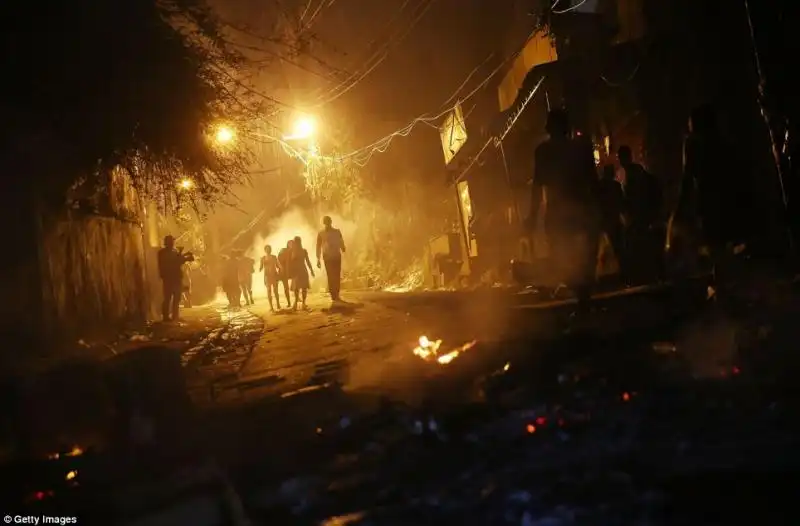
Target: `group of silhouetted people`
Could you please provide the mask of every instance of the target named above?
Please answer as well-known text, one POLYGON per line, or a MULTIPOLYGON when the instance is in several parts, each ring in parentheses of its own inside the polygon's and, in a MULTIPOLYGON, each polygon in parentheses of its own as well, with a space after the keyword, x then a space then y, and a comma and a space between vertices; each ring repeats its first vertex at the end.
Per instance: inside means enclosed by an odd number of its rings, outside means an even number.
POLYGON ((223 256, 222 275, 222 288, 228 300, 230 306, 236 308, 241 307, 243 298, 245 306, 254 304, 253 291, 253 275, 255 271, 255 261, 251 258, 245 255, 243 251, 239 250, 234 250, 230 255, 223 256))
POLYGON ((604 166, 598 178, 593 146, 590 140, 574 133, 566 111, 560 109, 549 112, 546 127, 549 137, 535 150, 535 172, 532 190, 530 226, 535 227, 541 204, 545 205, 544 228, 554 269, 562 281, 576 292, 580 312, 585 312, 595 279, 600 239, 605 233, 618 259, 622 279, 629 284, 643 268, 653 272, 637 278, 660 279, 665 277, 664 248, 674 236, 674 223, 681 222, 685 230, 691 230, 694 244, 708 246, 714 271, 732 244, 744 242, 743 214, 738 208, 747 192, 738 173, 747 170, 730 164, 731 150, 722 138, 713 109, 703 105, 692 112, 684 150, 684 164, 680 195, 667 230, 661 228, 662 190, 657 179, 633 159, 631 149, 625 145, 618 148, 619 172, 611 165, 604 166))
MULTIPOLYGON (((258 271, 262 272, 270 306, 273 312, 281 309, 280 288, 283 292, 287 307, 296 310, 300 307, 307 310, 307 299, 310 286, 310 278, 315 276, 309 255, 300 236, 296 236, 275 254, 271 245, 265 245, 258 271), (294 292, 293 300, 289 290, 294 292)), ((176 249, 174 236, 165 236, 164 247, 158 252, 158 268, 163 287, 163 321, 178 320, 181 298, 189 305, 190 283, 184 266, 195 259, 191 253, 184 253, 181 247, 176 249)), ((234 250, 229 254, 222 257, 222 287, 231 308, 238 308, 244 305, 254 305, 253 286, 253 275, 256 271, 254 259, 248 256, 241 250, 234 250)), ((323 228, 318 234, 316 242, 317 269, 324 264, 328 280, 328 290, 333 301, 340 302, 342 255, 346 249, 341 231, 333 226, 332 219, 326 215, 323 219, 323 228)))
POLYGON ((310 277, 315 276, 307 250, 303 246, 301 236, 297 236, 287 242, 286 246, 280 250, 276 256, 271 245, 265 245, 264 254, 261 258, 259 271, 263 272, 264 280, 270 307, 273 312, 281 309, 280 290, 281 284, 285 297, 287 307, 297 310, 299 304, 303 309, 307 309, 307 297, 310 286, 310 277), (290 294, 290 287, 294 294, 294 301, 293 303, 290 294))
MULTIPOLYGON (((308 252, 304 247, 300 236, 297 236, 275 255, 271 245, 265 245, 259 271, 263 272, 264 281, 271 310, 281 310, 280 292, 282 288, 286 301, 286 305, 294 310, 300 305, 303 309, 307 309, 307 297, 310 286, 310 278, 315 276, 308 252), (294 293, 294 302, 290 295, 290 288, 294 293)), ((316 245, 317 268, 321 268, 324 261, 328 282, 328 289, 333 301, 340 301, 341 258, 346 249, 341 231, 333 227, 332 219, 326 215, 323 219, 324 229, 318 233, 316 245)))

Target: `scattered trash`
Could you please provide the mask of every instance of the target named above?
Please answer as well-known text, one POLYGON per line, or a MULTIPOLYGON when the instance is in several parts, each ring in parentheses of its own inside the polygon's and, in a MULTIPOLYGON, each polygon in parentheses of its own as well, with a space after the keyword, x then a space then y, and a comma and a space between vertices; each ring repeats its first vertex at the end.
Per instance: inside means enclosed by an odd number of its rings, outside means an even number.
POLYGON ((673 353, 677 352, 677 348, 675 344, 670 342, 656 342, 652 344, 652 348, 656 353, 665 354, 673 353))

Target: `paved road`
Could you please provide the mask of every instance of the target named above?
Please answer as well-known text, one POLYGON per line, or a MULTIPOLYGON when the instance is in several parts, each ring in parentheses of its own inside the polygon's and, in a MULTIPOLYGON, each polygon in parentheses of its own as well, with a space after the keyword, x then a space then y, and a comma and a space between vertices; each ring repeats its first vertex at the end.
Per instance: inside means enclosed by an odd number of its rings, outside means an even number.
MULTIPOLYGON (((443 340, 442 349, 454 348, 475 340, 480 344, 474 352, 497 355, 511 341, 553 340, 562 335, 571 307, 570 301, 555 302, 539 300, 531 295, 512 294, 507 291, 490 290, 481 292, 427 292, 411 293, 353 292, 346 297, 347 303, 334 307, 321 294, 310 297, 308 311, 271 313, 263 298, 248 311, 264 319, 264 332, 237 377, 224 379, 217 385, 217 402, 238 403, 267 395, 286 394, 334 379, 344 383, 348 389, 370 391, 392 396, 408 397, 418 377, 440 374, 444 366, 431 366, 412 354, 420 335, 443 340)), ((589 328, 594 336, 612 338, 623 330, 628 332, 645 327, 651 331, 662 322, 674 318, 676 301, 668 301, 676 295, 674 290, 664 291, 650 289, 629 291, 622 295, 607 295, 600 299, 589 328)), ((499 360, 499 356, 486 356, 487 361, 499 360)), ((682 309, 686 301, 679 301, 682 309)))

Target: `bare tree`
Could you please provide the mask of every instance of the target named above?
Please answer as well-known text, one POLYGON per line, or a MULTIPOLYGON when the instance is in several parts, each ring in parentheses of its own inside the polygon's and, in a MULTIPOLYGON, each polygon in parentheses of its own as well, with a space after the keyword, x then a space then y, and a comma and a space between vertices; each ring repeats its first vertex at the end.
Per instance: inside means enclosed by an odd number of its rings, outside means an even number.
MULTIPOLYGON (((9 159, 22 150, 60 144, 59 169, 30 175, 57 200, 80 179, 104 184, 106 174, 116 165, 127 168, 138 191, 163 203, 175 202, 183 179, 191 180, 192 192, 183 192, 197 203, 213 204, 223 198, 231 186, 246 179, 248 159, 247 142, 233 140, 224 145, 214 140, 215 126, 227 125, 243 136, 264 110, 265 98, 255 96, 238 78, 242 57, 223 40, 219 21, 204 0, 128 0, 116 2, 93 2, 89 0, 55 0, 43 4, 34 2, 2 2, 0 42, 6 73, 0 104, 5 122, 0 131, 0 151, 9 159)), ((44 149, 37 153, 45 157, 52 153, 44 149)))

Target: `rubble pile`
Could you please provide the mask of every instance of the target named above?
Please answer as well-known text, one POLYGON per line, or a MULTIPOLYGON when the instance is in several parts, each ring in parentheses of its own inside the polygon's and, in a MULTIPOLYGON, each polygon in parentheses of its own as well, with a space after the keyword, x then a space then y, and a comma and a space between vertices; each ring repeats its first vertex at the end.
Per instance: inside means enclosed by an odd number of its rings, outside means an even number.
MULTIPOLYGON (((387 405, 373 415, 333 418, 313 430, 320 442, 318 447, 335 452, 330 462, 306 476, 292 478, 275 487, 244 490, 243 498, 257 524, 285 520, 314 524, 516 524, 525 526, 582 524, 699 524, 674 482, 707 473, 725 473, 716 484, 725 485, 738 474, 798 467, 798 435, 792 431, 792 402, 766 394, 756 376, 736 365, 726 365, 717 378, 698 380, 676 373, 680 353, 666 341, 652 346, 651 356, 668 374, 668 380, 639 391, 622 389, 603 375, 567 367, 553 379, 549 396, 523 382, 524 372, 514 376, 512 363, 481 380, 484 402, 436 411, 387 405)), ((692 490, 699 495, 710 491, 700 485, 692 490)))

